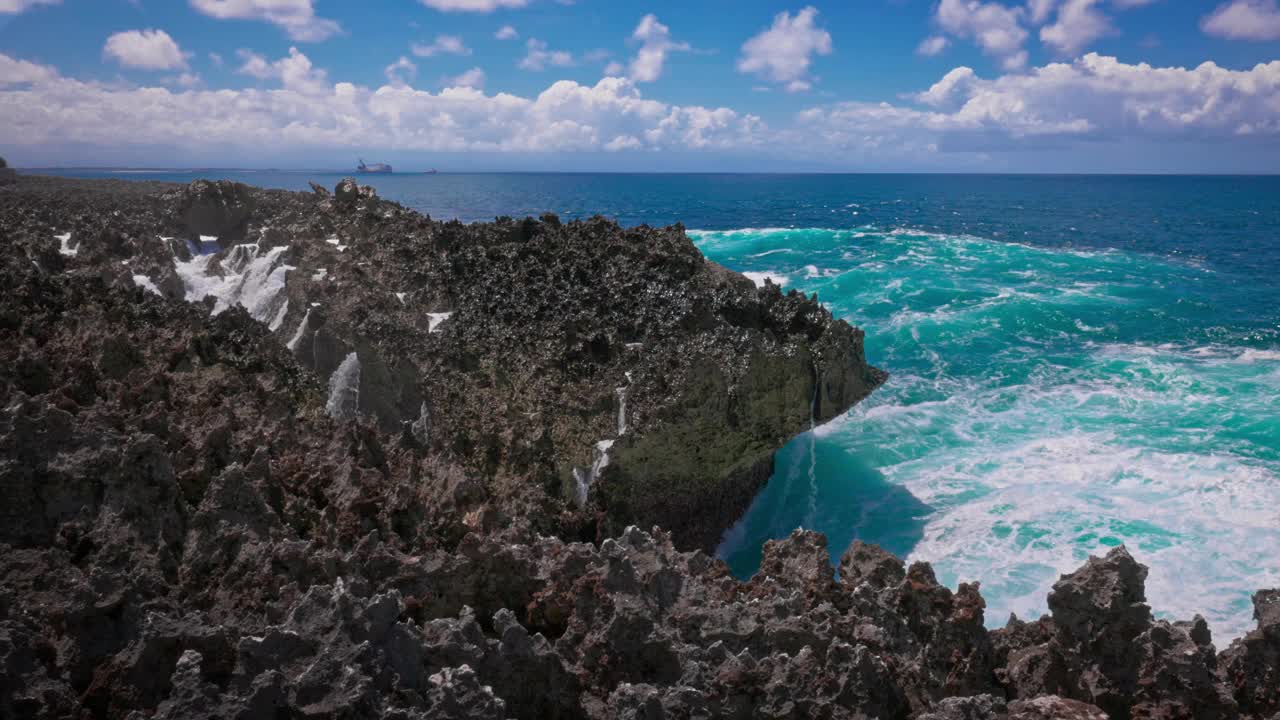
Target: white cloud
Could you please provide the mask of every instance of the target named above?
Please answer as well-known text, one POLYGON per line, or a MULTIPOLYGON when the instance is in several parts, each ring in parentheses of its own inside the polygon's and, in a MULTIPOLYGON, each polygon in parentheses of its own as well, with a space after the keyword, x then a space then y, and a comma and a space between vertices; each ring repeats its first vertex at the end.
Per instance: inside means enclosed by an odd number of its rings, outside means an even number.
POLYGON ((494 38, 501 40, 510 40, 519 38, 519 34, 513 26, 509 25, 504 25, 495 33, 494 38))
POLYGON ((500 93, 489 95, 474 87, 450 87, 434 93, 391 83, 375 89, 340 82, 322 88, 315 80, 324 76, 295 48, 288 58, 272 63, 246 56, 247 73, 281 78, 282 89, 173 90, 165 87, 121 87, 60 77, 55 71, 1 55, 0 114, 12 129, 5 142, 26 147, 96 146, 118 148, 182 148, 184 152, 271 148, 279 149, 390 148, 439 152, 585 152, 624 149, 717 149, 750 147, 763 130, 758 118, 728 109, 673 105, 643 97, 635 84, 625 78, 606 78, 591 86, 561 80, 532 98, 500 93), (299 83, 297 70, 303 68, 310 80, 299 83), (14 85, 19 69, 28 82, 14 85))
POLYGON ((0 54, 0 88, 23 84, 47 81, 57 77, 57 72, 51 67, 37 64, 0 54))
POLYGON ((296 49, 274 62, 244 51, 242 72, 280 83, 270 88, 226 89, 180 88, 181 78, 164 80, 173 87, 135 87, 63 78, 55 69, 0 54, 0 115, 8 130, 6 141, 33 156, 54 154, 72 146, 88 160, 97 148, 142 155, 150 149, 181 150, 188 158, 209 153, 377 148, 438 152, 487 152, 732 151, 855 166, 863 159, 939 163, 938 158, 975 158, 1024 150, 1088 148, 1096 143, 1155 143, 1176 156, 1185 143, 1213 142, 1219 148, 1258 157, 1272 156, 1280 134, 1280 60, 1237 71, 1206 63, 1190 69, 1132 64, 1091 53, 1071 63, 1056 63, 987 79, 964 67, 953 69, 930 88, 897 103, 838 103, 809 108, 774 128, 734 109, 674 105, 643 96, 636 82, 611 76, 589 86, 562 79, 530 98, 506 93, 487 94, 472 81, 430 93, 395 81, 376 88, 332 81, 296 49))
POLYGON ((387 66, 384 70, 384 74, 392 85, 402 85, 410 83, 416 76, 417 72, 417 65, 404 56, 400 56, 397 61, 387 66))
POLYGON ((209 52, 208 56, 210 60, 216 67, 221 67, 224 63, 223 56, 216 52, 209 52))
POLYGON ((1021 7, 1008 7, 995 2, 982 2, 978 0, 941 0, 935 11, 935 20, 946 32, 959 37, 971 39, 987 54, 997 58, 1006 70, 1019 69, 1027 63, 1027 52, 1022 48, 1028 34, 1019 21, 1024 13, 1021 7))
POLYGON ((813 135, 838 146, 862 143, 869 136, 877 142, 917 148, 929 145, 962 149, 977 147, 1011 150, 1034 143, 1143 139, 1160 141, 1226 139, 1261 135, 1280 139, 1280 60, 1241 71, 1228 70, 1210 62, 1191 69, 1123 63, 1114 58, 1090 53, 1070 64, 1056 63, 990 80, 980 78, 968 68, 957 68, 915 99, 932 107, 924 110, 887 104, 847 103, 802 112, 802 125, 813 135))
POLYGON ((1058 10, 1056 21, 1040 29, 1040 40, 1064 55, 1075 55, 1095 40, 1113 31, 1110 22, 1096 7, 1101 0, 1066 0, 1058 10))
POLYGON ((279 81, 284 89, 308 95, 320 95, 329 91, 327 73, 321 69, 315 68, 309 58, 295 47, 290 47, 288 56, 272 62, 257 54, 244 49, 237 51, 243 62, 237 73, 261 79, 274 79, 279 81))
POLYGON ((960 93, 967 91, 978 78, 971 68, 961 66, 951 70, 940 80, 927 90, 915 96, 918 102, 933 106, 948 104, 960 93))
POLYGON ((1226 38, 1258 41, 1280 39, 1280 8, 1275 0, 1234 0, 1218 7, 1201 21, 1201 29, 1208 34, 1226 38))
POLYGON ((167 70, 182 69, 187 66, 186 56, 176 42, 163 30, 148 29, 120 32, 112 35, 107 39, 103 50, 104 56, 111 58, 123 66, 127 67, 151 70, 167 70))
POLYGON ((742 47, 742 54, 736 66, 740 72, 756 74, 778 83, 785 83, 789 90, 808 89, 810 82, 807 78, 813 54, 828 55, 832 52, 832 40, 829 33, 815 24, 818 11, 810 5, 792 16, 785 11, 776 15, 770 28, 749 39, 742 47))
POLYGON ((1030 22, 1033 24, 1038 25, 1046 21, 1051 15, 1057 4, 1057 0, 1028 0, 1027 5, 1027 10, 1030 22))
POLYGON ((568 67, 574 65, 574 60, 570 52, 562 51, 550 51, 546 42, 531 37, 526 43, 527 54, 518 64, 519 68, 532 71, 541 71, 549 67, 568 67))
POLYGON ((636 56, 630 63, 629 76, 634 82, 655 82, 661 75, 668 52, 687 51, 691 48, 687 43, 672 41, 669 28, 658 21, 656 15, 648 14, 641 19, 631 38, 641 44, 636 56))
POLYGON ((467 48, 461 37, 441 34, 437 36, 430 44, 422 44, 416 43, 411 46, 413 54, 420 57, 431 57, 448 54, 467 56, 472 54, 471 48, 467 48))
POLYGON ((200 13, 219 19, 257 20, 272 23, 282 28, 292 40, 302 42, 319 42, 342 32, 341 26, 336 21, 318 17, 313 6, 313 0, 190 0, 191 6, 200 13))
POLYGON ((446 79, 444 84, 447 87, 483 89, 486 79, 486 74, 480 67, 474 67, 456 76, 446 79))
POLYGON ((607 64, 604 69, 604 76, 621 76, 625 70, 624 66, 620 62, 612 61, 607 64))
POLYGON ((33 7, 41 5, 55 5, 60 4, 61 0, 0 0, 0 14, 19 14, 33 7))
POLYGON ((920 43, 916 50, 917 54, 925 56, 936 56, 945 50, 949 45, 949 41, 945 36, 936 35, 928 37, 920 43))
POLYGON ((488 13, 500 8, 519 8, 524 7, 528 4, 528 0, 419 0, 422 4, 430 8, 446 12, 471 12, 488 13))

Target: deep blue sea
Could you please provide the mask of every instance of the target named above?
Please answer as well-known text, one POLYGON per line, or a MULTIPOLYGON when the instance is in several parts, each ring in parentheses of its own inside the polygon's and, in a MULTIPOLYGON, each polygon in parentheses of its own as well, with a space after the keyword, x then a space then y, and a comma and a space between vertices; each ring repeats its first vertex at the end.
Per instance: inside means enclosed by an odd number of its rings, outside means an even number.
MULTIPOLYGON (((441 219, 482 220, 552 211, 566 218, 602 213, 628 225, 683 223, 704 254, 751 277, 817 294, 834 313, 865 329, 868 359, 892 373, 887 385, 848 414, 794 440, 779 456, 775 476, 718 550, 738 575, 749 575, 759 563, 761 543, 802 526, 826 532, 836 556, 854 538, 878 543, 905 557, 931 561, 944 583, 981 580, 990 625, 1046 612, 1045 595, 1059 574, 1123 542, 1150 570, 1147 596, 1161 617, 1205 615, 1221 643, 1252 627, 1250 592, 1280 585, 1280 177, 781 175, 443 174, 365 177, 383 195, 441 219)), ((128 173, 74 171, 67 174, 188 181, 197 177, 224 177, 271 187, 306 189, 308 179, 334 186, 342 174, 276 172, 128 173)))

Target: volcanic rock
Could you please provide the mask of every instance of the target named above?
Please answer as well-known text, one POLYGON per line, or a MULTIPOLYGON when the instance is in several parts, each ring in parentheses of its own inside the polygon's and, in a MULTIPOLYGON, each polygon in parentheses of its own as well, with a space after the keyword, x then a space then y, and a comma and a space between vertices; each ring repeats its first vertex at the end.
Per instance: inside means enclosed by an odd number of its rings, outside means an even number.
POLYGON ((678 228, 624 230, 607 221, 505 220, 486 225, 439 224, 372 197, 345 208, 323 196, 222 187, 67 181, 25 177, 0 192, 0 279, 0 571, 0 717, 821 718, 1236 718, 1275 716, 1280 649, 1276 590, 1254 596, 1259 628, 1216 655, 1204 620, 1157 622, 1145 603, 1145 568, 1121 548, 1062 578, 1048 601, 1053 615, 988 632, 977 582, 944 587, 926 562, 907 565, 877 547, 855 543, 842 555, 837 582, 824 536, 801 530, 767 545, 760 573, 743 583, 699 547, 704 493, 739 476, 720 462, 737 452, 752 467, 810 419, 828 418, 882 377, 858 361, 857 333, 802 296, 754 286, 700 258, 678 228), (672 427, 728 438, 713 459, 680 455, 689 445, 671 440, 673 470, 645 485, 672 427), (225 219, 249 206, 242 243, 194 239, 187 211, 198 205, 225 219), (579 466, 597 439, 614 439, 581 508, 564 490, 557 468, 579 466), (699 478, 687 499, 660 504, 641 489, 674 494, 684 476, 699 478), (618 524, 646 513, 682 528, 676 532, 618 524), (179 278, 181 294, 155 291, 166 271, 179 278), (352 353, 359 371, 337 372, 352 353))

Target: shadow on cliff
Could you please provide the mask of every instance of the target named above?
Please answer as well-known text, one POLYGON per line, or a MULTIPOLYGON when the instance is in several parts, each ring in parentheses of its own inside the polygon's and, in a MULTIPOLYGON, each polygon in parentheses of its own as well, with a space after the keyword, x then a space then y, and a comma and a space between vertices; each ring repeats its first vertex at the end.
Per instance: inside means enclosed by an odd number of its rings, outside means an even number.
POLYGON ((923 537, 923 528, 932 509, 904 488, 891 482, 861 457, 831 442, 811 444, 812 435, 806 433, 798 437, 776 454, 774 474, 743 517, 727 534, 717 553, 726 560, 736 577, 746 579, 756 572, 761 562, 763 544, 766 540, 785 538, 798 526, 826 534, 833 565, 854 539, 878 545, 900 557, 906 557, 923 537))

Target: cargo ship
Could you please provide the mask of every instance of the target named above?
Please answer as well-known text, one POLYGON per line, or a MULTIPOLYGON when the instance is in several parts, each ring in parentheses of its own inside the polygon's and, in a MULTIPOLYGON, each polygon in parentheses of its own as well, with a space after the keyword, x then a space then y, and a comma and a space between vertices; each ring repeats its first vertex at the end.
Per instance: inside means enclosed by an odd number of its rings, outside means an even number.
POLYGON ((363 174, 391 174, 393 171, 392 166, 386 163, 382 163, 376 162, 372 164, 366 164, 361 158, 357 167, 357 172, 363 174))

